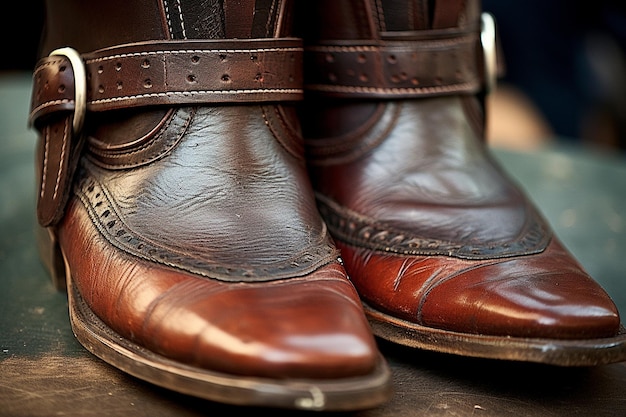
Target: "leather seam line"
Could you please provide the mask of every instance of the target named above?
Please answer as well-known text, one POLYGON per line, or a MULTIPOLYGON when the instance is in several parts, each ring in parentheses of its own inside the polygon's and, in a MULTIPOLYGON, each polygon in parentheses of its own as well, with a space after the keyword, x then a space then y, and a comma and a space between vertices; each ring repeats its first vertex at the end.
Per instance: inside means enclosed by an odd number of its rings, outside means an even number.
POLYGON ((127 96, 123 96, 107 99, 92 100, 87 103, 92 104, 98 104, 109 103, 131 99, 158 97, 188 96, 199 95, 210 95, 214 94, 218 95, 239 94, 273 93, 300 94, 304 91, 301 89, 248 89, 246 90, 201 90, 179 91, 160 93, 151 93, 127 96))
MULTIPOLYGON (((302 94, 303 90, 301 89, 250 89, 248 90, 200 90, 184 91, 160 93, 152 93, 137 95, 114 97, 116 98, 94 100, 88 101, 88 104, 102 104, 109 103, 131 99, 158 97, 189 96, 198 95, 209 95, 214 94, 218 95, 239 94, 275 93, 291 94, 298 95, 302 94)), ((76 101, 68 99, 63 99, 43 103, 32 110, 32 115, 43 109, 60 104, 72 104, 76 101)))
POLYGON ((358 130, 341 136, 323 138, 320 143, 313 139, 305 140, 309 157, 307 160, 312 166, 330 166, 355 161, 368 152, 380 146, 389 135, 389 133, 394 127, 401 111, 402 102, 394 101, 386 101, 380 115, 377 115, 375 121, 364 124, 368 127, 365 131, 358 130))
POLYGON ((68 133, 70 118, 65 118, 64 122, 64 126, 63 139, 61 153, 59 163, 59 168, 57 174, 53 196, 53 200, 56 199, 60 182, 63 175, 63 169, 65 157, 67 151, 68 139, 68 133))
POLYGON ((328 92, 353 93, 369 93, 392 94, 428 94, 449 93, 463 91, 470 91, 479 87, 479 81, 470 82, 455 84, 450 84, 443 86, 413 87, 415 88, 404 87, 398 88, 362 87, 358 86, 344 86, 324 84, 313 84, 305 85, 305 90, 328 92))
MULTIPOLYGON (((124 151, 117 152, 89 146, 89 151, 95 155, 106 158, 117 159, 135 155, 139 153, 144 152, 152 147, 155 141, 162 137, 171 125, 174 117, 177 113, 173 113, 168 119, 164 126, 157 132, 153 134, 150 138, 140 145, 124 151)), ((178 141, 186 129, 183 129, 183 132, 175 136, 174 141, 178 141)))
POLYGON ((109 169, 115 170, 132 168, 151 163, 164 157, 170 153, 180 142, 188 130, 195 117, 195 111, 190 111, 186 117, 181 117, 184 121, 179 133, 168 139, 163 140, 159 146, 154 143, 165 136, 172 125, 174 117, 179 116, 179 112, 177 111, 169 117, 168 122, 145 143, 138 147, 132 150, 128 150, 120 153, 107 152, 103 150, 89 147, 89 151, 95 156, 88 156, 90 161, 99 166, 109 169), (139 161, 123 163, 117 163, 121 158, 130 158, 134 155, 140 155, 145 154, 139 161), (97 159, 96 155, 102 158, 117 160, 116 163, 108 163, 97 159), (153 148, 157 148, 156 152, 153 148))
POLYGON ((299 138, 297 134, 285 121, 280 113, 278 106, 272 106, 268 109, 269 106, 261 106, 262 115, 264 122, 283 149, 295 158, 302 161, 303 160, 302 153, 294 150, 294 147, 299 146, 293 138, 299 138), (281 130, 276 129, 272 120, 278 120, 281 130))
POLYGON ((124 223, 107 191, 91 173, 85 163, 76 184, 74 193, 85 209, 92 223, 102 238, 122 253, 164 266, 187 272, 208 279, 213 279, 224 282, 246 282, 246 283, 275 281, 305 276, 330 263, 337 259, 338 254, 337 250, 324 242, 327 231, 325 224, 323 233, 319 235, 319 245, 310 247, 313 250, 302 251, 296 255, 273 265, 263 266, 223 266, 211 264, 204 260, 191 257, 162 246, 148 238, 140 236, 124 223), (93 203, 91 193, 103 200, 105 204, 93 203), (102 217, 108 218, 112 216, 107 224, 103 223, 102 217))
POLYGON ((33 109, 32 108, 31 114, 34 114, 42 109, 52 106, 63 104, 75 104, 75 100, 71 99, 63 99, 59 100, 56 100, 45 102, 38 106, 33 109))
MULTIPOLYGON (((175 1, 181 28, 183 38, 185 39, 187 38, 185 24, 181 6, 180 2, 181 1, 177 0, 175 1)), ((163 0, 163 3, 166 15, 167 24, 170 37, 172 37, 174 32, 172 23, 172 19, 170 14, 168 0, 163 0)))
POLYGON ((275 52, 302 52, 304 48, 292 47, 287 48, 265 48, 243 49, 192 49, 170 50, 149 51, 132 53, 118 54, 95 58, 85 59, 86 64, 90 64, 115 59, 131 57, 172 54, 174 55, 179 54, 187 54, 191 53, 202 54, 217 54, 224 53, 231 54, 242 53, 275 52))
POLYGON ((40 198, 43 198, 45 191, 47 187, 47 175, 49 156, 49 146, 50 142, 49 133, 50 126, 47 124, 43 130, 44 143, 45 141, 44 150, 43 163, 42 176, 42 180, 40 194, 40 198))
POLYGON ((393 228, 362 215, 355 213, 320 194, 316 194, 321 215, 325 220, 334 238, 348 244, 366 249, 401 255, 444 256, 470 260, 484 260, 506 258, 540 253, 544 251, 552 239, 552 232, 537 213, 531 213, 532 219, 528 221, 528 226, 522 236, 511 242, 487 242, 483 244, 459 244, 432 238, 424 238, 399 231, 393 228))
POLYGON ((420 40, 410 41, 394 40, 384 41, 386 45, 323 45, 307 46, 304 51, 319 52, 383 52, 390 49, 400 48, 404 45, 413 45, 417 44, 421 47, 426 45, 431 47, 455 45, 462 43, 470 43, 474 41, 475 36, 458 37, 453 39, 439 40, 420 40))

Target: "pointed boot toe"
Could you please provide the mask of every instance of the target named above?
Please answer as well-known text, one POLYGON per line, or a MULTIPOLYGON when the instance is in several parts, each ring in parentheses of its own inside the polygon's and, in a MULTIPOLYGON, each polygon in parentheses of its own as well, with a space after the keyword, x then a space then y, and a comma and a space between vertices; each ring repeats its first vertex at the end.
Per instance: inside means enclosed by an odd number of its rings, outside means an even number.
POLYGON ((614 303, 605 291, 580 268, 572 265, 570 256, 554 241, 542 254, 527 257, 505 258, 478 266, 473 261, 469 268, 452 273, 452 277, 424 290, 428 293, 418 313, 425 325, 460 332, 470 329, 471 333, 487 335, 507 334, 516 337, 525 337, 567 339, 611 338, 620 325, 620 318, 614 303))
POLYGON ((31 120, 41 134, 38 148, 40 188, 37 218, 46 231, 41 241, 49 247, 42 253, 59 287, 67 288, 71 323, 78 340, 92 353, 129 374, 171 390, 229 404, 311 410, 356 410, 374 407, 390 399, 391 381, 388 366, 379 352, 356 291, 348 279, 337 250, 318 211, 306 170, 304 147, 293 103, 302 98, 302 40, 285 36, 290 29, 289 1, 274 9, 251 1, 201 8, 203 24, 198 24, 198 3, 193 1, 178 2, 178 13, 169 14, 165 2, 110 2, 86 5, 49 3, 49 28, 41 49, 52 54, 41 59, 35 71, 31 120), (68 43, 72 48, 54 49, 68 43))
POLYGON ((566 366, 585 366, 626 360, 626 336, 615 304, 559 241, 532 202, 491 156, 484 139, 484 99, 495 78, 495 38, 493 19, 481 13, 479 1, 433 1, 402 13, 404 2, 382 1, 376 11, 356 5, 343 7, 327 0, 318 3, 318 12, 326 24, 321 27, 307 27, 304 35, 306 55, 305 87, 308 98, 301 107, 301 118, 306 141, 310 175, 322 214, 342 254, 346 270, 359 293, 376 335, 403 345, 468 356, 538 362, 566 366), (334 16, 347 14, 349 25, 341 25, 334 16))

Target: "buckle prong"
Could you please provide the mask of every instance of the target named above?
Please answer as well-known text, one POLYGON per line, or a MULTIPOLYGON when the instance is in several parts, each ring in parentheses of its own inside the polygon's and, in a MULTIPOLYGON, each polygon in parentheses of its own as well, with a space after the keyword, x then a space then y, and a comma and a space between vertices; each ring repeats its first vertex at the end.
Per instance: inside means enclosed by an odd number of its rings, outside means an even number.
POLYGON ((83 61, 80 55, 75 49, 68 47, 64 47, 55 50, 50 53, 50 56, 63 56, 67 58, 71 64, 74 76, 74 98, 75 104, 73 122, 73 134, 78 135, 82 130, 87 108, 86 102, 87 98, 87 90, 86 73, 83 61))

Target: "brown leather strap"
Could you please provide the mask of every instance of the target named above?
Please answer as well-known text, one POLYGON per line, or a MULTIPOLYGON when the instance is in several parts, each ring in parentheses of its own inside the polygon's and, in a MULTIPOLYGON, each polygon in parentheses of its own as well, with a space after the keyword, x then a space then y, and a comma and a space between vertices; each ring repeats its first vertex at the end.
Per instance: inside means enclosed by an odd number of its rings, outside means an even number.
POLYGON ((67 56, 54 55, 41 59, 35 68, 30 120, 40 131, 42 138, 39 155, 41 171, 37 211, 39 223, 43 226, 54 226, 62 217, 74 171, 78 163, 84 141, 83 135, 73 127, 75 118, 85 118, 84 112, 97 112, 132 107, 162 105, 189 105, 232 102, 262 102, 300 100, 303 94, 302 63, 302 40, 291 38, 274 39, 150 41, 117 46, 85 54, 76 59, 85 66, 86 88, 86 106, 76 105, 76 91, 82 83, 76 83, 75 74, 81 74, 67 56))
POLYGON ((353 96, 383 98, 415 97, 444 94, 475 93, 480 89, 483 81, 482 72, 483 65, 478 32, 459 34, 451 34, 444 31, 430 31, 430 35, 420 30, 418 39, 411 39, 411 34, 416 32, 400 32, 396 38, 377 41, 368 44, 351 41, 338 41, 307 47, 305 51, 305 87, 307 91, 328 95, 347 97, 353 96))
MULTIPOLYGON (((102 111, 139 106, 237 102, 260 102, 298 100, 302 99, 302 47, 301 40, 293 38, 271 39, 151 41, 117 46, 82 55, 87 72, 87 111, 102 111)), ((52 56, 41 59, 34 70, 34 84, 30 118, 32 122, 44 115, 59 111, 72 111, 74 107, 74 75, 68 60, 62 56, 52 56)))
POLYGON ((68 198, 73 174, 77 166, 84 139, 82 135, 75 136, 72 131, 72 116, 55 119, 41 129, 41 145, 38 153, 39 165, 41 169, 39 183, 39 194, 37 200, 37 216, 39 223, 43 226, 50 226, 56 224, 62 217, 64 208, 68 198))

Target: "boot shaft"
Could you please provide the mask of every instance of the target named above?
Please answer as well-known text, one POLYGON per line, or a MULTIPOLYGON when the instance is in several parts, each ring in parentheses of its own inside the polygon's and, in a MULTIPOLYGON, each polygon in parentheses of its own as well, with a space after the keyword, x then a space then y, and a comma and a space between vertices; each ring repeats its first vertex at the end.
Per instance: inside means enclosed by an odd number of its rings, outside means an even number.
MULTIPOLYGON (((283 104, 270 113, 296 133, 298 124, 290 104, 302 98, 302 46, 300 40, 285 36, 291 31, 291 1, 244 0, 236 1, 159 0, 88 2, 73 0, 47 2, 46 26, 41 43, 41 59, 34 72, 34 79, 31 122, 42 133, 38 151, 41 186, 38 208, 40 223, 45 226, 56 224, 63 217, 63 209, 70 193, 73 172, 81 155, 84 141, 91 156, 116 169, 142 164, 151 159, 130 151, 141 143, 156 147, 155 132, 168 125, 175 110, 185 106, 212 106, 219 102, 222 113, 240 113, 236 105, 255 103, 283 104), (58 53, 57 48, 71 47, 74 63, 58 53), (46 186, 52 177, 55 187, 46 186), (85 99, 79 106, 79 95, 85 99)), ((249 106, 248 117, 271 125, 273 117, 264 117, 258 106, 249 106)), ((301 152, 300 136, 288 134, 285 147, 301 152)), ((151 155, 164 153, 162 148, 151 155)))
POLYGON ((436 30, 447 30, 455 28, 462 28, 477 24, 480 15, 481 5, 480 1, 446 0, 384 0, 380 1, 368 0, 346 1, 320 0, 313 4, 298 4, 298 14, 300 19, 296 28, 302 29, 303 35, 307 40, 329 40, 333 39, 356 40, 378 40, 390 35, 396 36, 401 32, 436 30))
MULTIPOLYGON (((349 136, 365 126, 370 125, 380 106, 389 101, 447 96, 460 97, 466 118, 472 125, 477 136, 484 137, 485 116, 484 97, 493 75, 487 74, 486 58, 481 41, 481 2, 476 0, 463 1, 399 0, 336 2, 323 0, 311 5, 298 4, 296 28, 305 43, 305 89, 307 98, 301 110, 303 129, 307 138, 349 136), (308 20, 302 16, 314 16, 308 20)), ((309 160, 316 159, 317 146, 309 147, 309 160)))
POLYGON ((85 52, 116 45, 151 40, 272 38, 289 36, 292 29, 292 2, 271 0, 243 0, 235 2, 226 0, 182 0, 178 1, 162 0, 119 0, 97 1, 69 0, 47 0, 46 5, 46 18, 41 47, 41 55, 45 56, 54 49, 69 45, 80 52, 85 52))
POLYGON ((302 19, 298 22, 308 50, 305 64, 307 91, 327 96, 354 98, 406 98, 453 94, 471 94, 480 91, 483 83, 483 58, 481 44, 481 15, 478 1, 421 1, 345 2, 337 3, 322 1, 311 7, 299 10, 300 16, 313 11, 314 18, 307 23, 302 19))

